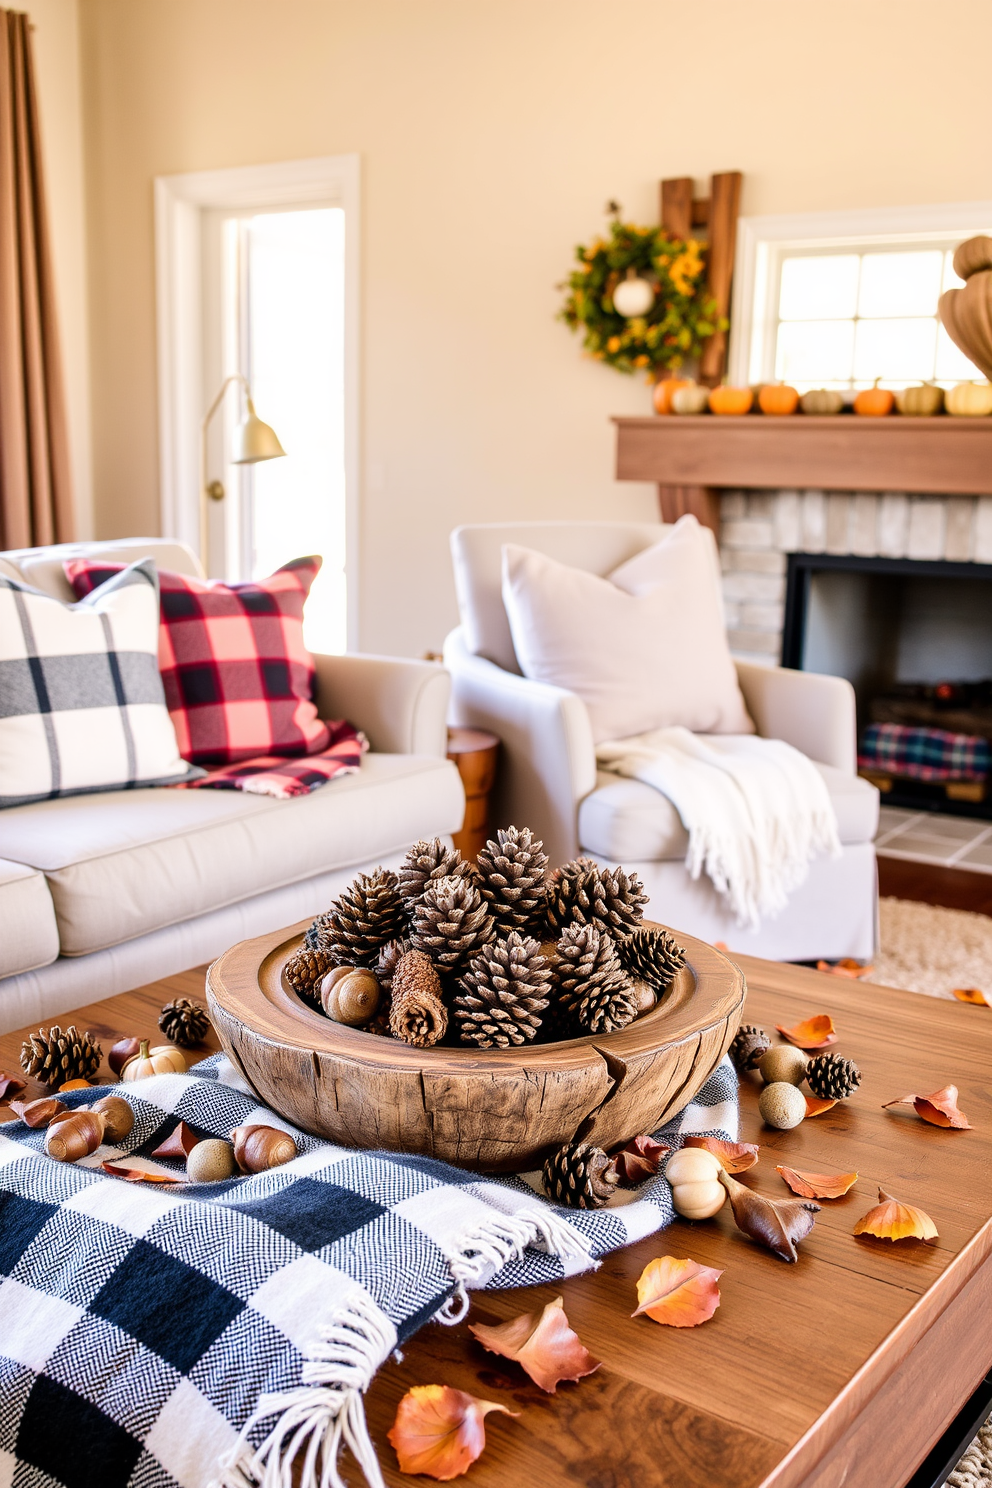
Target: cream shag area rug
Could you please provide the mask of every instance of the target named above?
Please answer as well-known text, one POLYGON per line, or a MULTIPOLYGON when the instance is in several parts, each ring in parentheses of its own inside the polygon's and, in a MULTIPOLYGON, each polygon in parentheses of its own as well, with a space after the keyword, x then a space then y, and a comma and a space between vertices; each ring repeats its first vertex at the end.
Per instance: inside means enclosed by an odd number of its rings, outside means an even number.
MULTIPOLYGON (((952 998, 954 989, 977 987, 992 999, 992 918, 979 914, 885 897, 880 902, 880 950, 866 981, 905 989, 943 998, 952 998)), ((992 1488, 992 1424, 985 1424, 946 1481, 946 1488, 992 1488)))
POLYGON ((955 988, 979 988, 992 1000, 992 918, 984 915, 884 897, 880 902, 881 948, 875 958, 872 972, 863 980, 950 999, 955 988))

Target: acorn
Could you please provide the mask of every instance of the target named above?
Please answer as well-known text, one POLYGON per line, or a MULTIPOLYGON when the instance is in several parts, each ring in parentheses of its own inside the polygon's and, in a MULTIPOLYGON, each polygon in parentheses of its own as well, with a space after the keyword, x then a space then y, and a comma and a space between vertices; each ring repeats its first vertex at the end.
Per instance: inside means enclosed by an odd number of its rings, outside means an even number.
POLYGON ((653 1009, 657 1004, 658 999, 656 991, 644 980, 635 980, 633 984, 633 997, 637 1018, 642 1016, 653 1009))
POLYGON ((124 1140, 132 1131, 134 1124, 134 1113, 130 1104, 121 1097, 112 1095, 101 1098, 88 1108, 91 1112, 101 1115, 104 1121, 104 1137, 108 1142, 116 1144, 124 1140))
POLYGON ((140 1045, 138 1038, 124 1037, 114 1043, 108 1054, 108 1064, 115 1075, 120 1076, 125 1064, 133 1057, 139 1053, 140 1045))
POLYGON ((186 1170, 188 1181, 197 1183, 214 1182, 229 1178, 235 1172, 235 1151, 231 1143, 220 1139, 206 1139, 197 1143, 188 1154, 186 1160, 186 1170))
POLYGON ((283 1131, 263 1125, 247 1125, 233 1129, 230 1134, 235 1159, 242 1172, 256 1174, 286 1163, 297 1157, 297 1149, 293 1138, 283 1131))
POLYGON ((63 1162, 74 1162, 96 1151, 103 1141, 105 1126, 104 1118, 101 1114, 86 1110, 78 1110, 48 1129, 45 1140, 45 1152, 54 1159, 63 1162))
POLYGON ((319 983, 320 1002, 327 1017, 346 1026, 361 1027, 368 1023, 377 1011, 381 996, 380 984, 371 970, 349 966, 339 966, 328 972, 319 983))
POLYGON ((798 1126, 806 1115, 806 1100, 796 1085, 786 1081, 776 1081, 765 1086, 759 1097, 759 1111, 766 1125, 779 1129, 788 1130, 798 1126))
POLYGON ((758 1069, 766 1083, 786 1082, 798 1086, 804 1079, 808 1062, 807 1056, 798 1048, 789 1044, 772 1046, 761 1057, 758 1063, 758 1069))

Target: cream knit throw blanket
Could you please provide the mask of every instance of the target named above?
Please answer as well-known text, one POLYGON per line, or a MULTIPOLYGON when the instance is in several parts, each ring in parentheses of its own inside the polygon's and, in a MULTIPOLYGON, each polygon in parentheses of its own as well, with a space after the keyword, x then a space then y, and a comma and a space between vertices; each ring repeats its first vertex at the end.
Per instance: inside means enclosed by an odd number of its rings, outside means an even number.
POLYGON ((841 852, 835 815, 823 777, 804 755, 784 742, 747 735, 695 735, 683 727, 671 727, 597 745, 597 760, 603 769, 643 781, 663 793, 674 805, 690 837, 685 866, 694 880, 705 870, 718 892, 725 896, 741 927, 755 928, 784 909, 789 894, 805 881, 810 861, 821 853, 836 857, 841 852))

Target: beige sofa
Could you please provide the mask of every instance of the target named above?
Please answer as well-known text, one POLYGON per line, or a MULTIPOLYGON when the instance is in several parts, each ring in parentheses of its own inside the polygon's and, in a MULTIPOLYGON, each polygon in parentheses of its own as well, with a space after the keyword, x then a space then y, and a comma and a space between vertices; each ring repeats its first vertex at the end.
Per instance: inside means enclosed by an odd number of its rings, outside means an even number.
MULTIPOLYGON (((209 960, 236 941, 321 912, 356 872, 382 864, 394 867, 414 840, 458 831, 464 814, 464 793, 455 767, 445 758, 449 676, 438 665, 402 659, 347 655, 317 657, 319 715, 348 719, 366 732, 372 746, 359 773, 336 780, 307 796, 284 801, 232 791, 190 791, 154 788, 66 797, 0 811, 0 1031, 9 1030, 209 960)), ((123 563, 151 555, 161 566, 187 573, 200 573, 196 558, 187 548, 161 539, 71 545, 0 553, 0 573, 71 601, 61 564, 65 557, 92 555, 123 563)))

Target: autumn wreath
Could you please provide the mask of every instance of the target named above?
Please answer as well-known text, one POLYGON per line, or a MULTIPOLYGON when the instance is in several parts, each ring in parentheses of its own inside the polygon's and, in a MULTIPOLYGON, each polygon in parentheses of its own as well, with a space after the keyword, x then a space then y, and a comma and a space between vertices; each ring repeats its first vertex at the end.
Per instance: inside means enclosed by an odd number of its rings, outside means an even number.
POLYGON ((674 371, 699 355, 703 341, 729 324, 719 316, 715 300, 705 290, 705 246, 694 239, 678 239, 660 227, 640 227, 620 221, 619 208, 611 203, 612 218, 608 236, 575 248, 577 265, 559 287, 568 291, 559 316, 571 329, 582 332, 585 353, 627 374, 643 370, 652 381, 659 370, 674 371), (655 291, 653 305, 644 315, 628 317, 617 312, 612 298, 617 287, 631 272, 650 283, 655 291))

